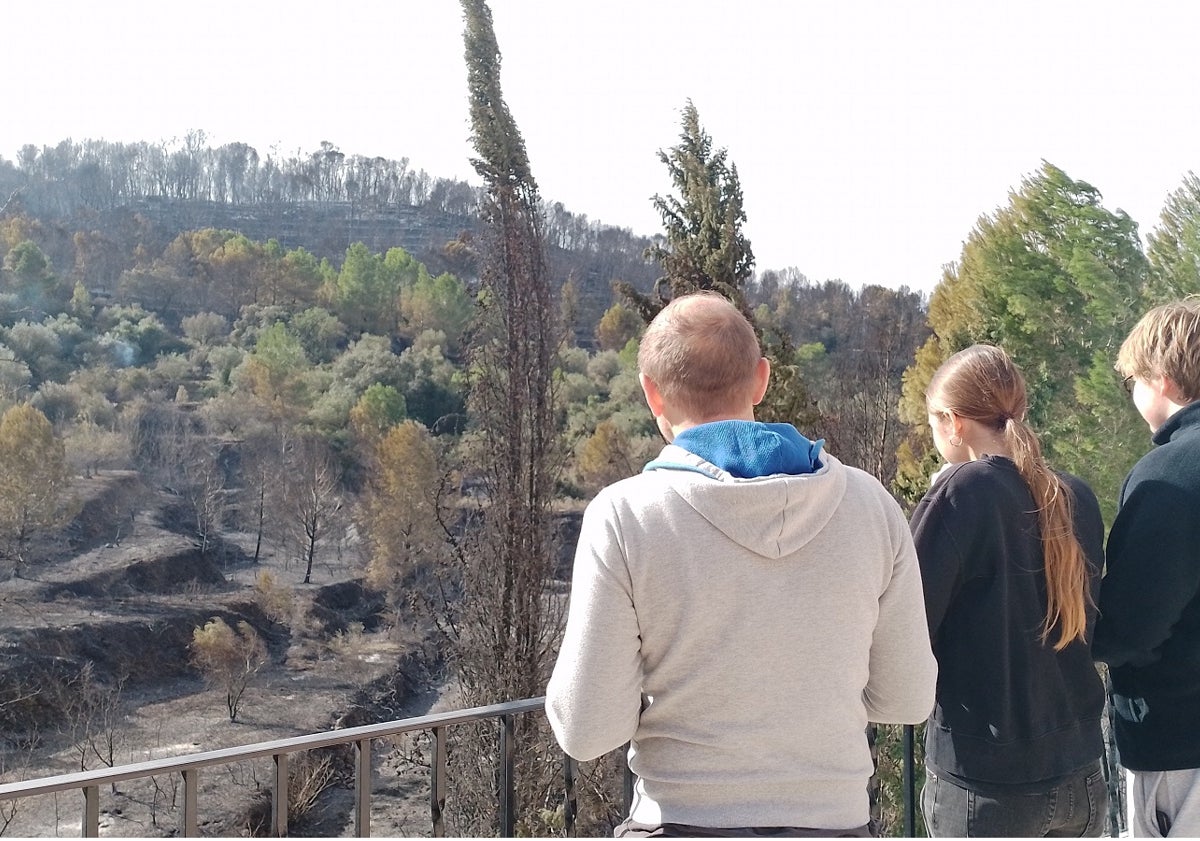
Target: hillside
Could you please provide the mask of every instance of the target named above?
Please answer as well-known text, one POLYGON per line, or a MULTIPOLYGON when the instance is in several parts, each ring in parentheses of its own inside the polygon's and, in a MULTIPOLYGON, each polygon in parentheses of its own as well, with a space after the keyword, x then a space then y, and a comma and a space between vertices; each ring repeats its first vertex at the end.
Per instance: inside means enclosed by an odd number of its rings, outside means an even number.
MULTIPOLYGON (((69 530, 75 545, 29 567, 24 577, 0 581, 0 675, 0 733, 3 779, 41 776, 277 738, 328 729, 348 719, 354 723, 425 713, 437 699, 436 665, 421 637, 392 634, 383 624, 391 619, 381 598, 366 591, 355 581, 355 566, 323 558, 319 579, 309 586, 295 586, 296 569, 273 551, 253 565, 234 533, 206 558, 197 553, 194 542, 172 530, 169 498, 149 490, 133 472, 111 472, 76 483, 84 506, 69 530), (253 679, 237 723, 228 721, 222 689, 206 684, 189 659, 193 631, 216 617, 232 625, 246 621, 267 644, 268 661, 253 679), (278 583, 264 590, 263 574, 278 583)), ((201 811, 205 833, 228 836, 249 832, 263 807, 260 782, 268 770, 246 763, 204 778, 201 811)), ((178 802, 161 788, 174 782, 158 780, 106 793, 101 827, 106 835, 170 835, 178 822, 178 802)), ((14 816, 0 809, 0 831, 19 836, 54 836, 77 828, 78 812, 71 797, 25 802, 14 816)), ((296 834, 339 834, 352 819, 348 794, 337 780, 335 763, 320 788, 319 804, 295 825, 296 834)), ((377 827, 387 834, 428 834, 427 818, 402 790, 383 784, 378 793, 377 827)), ((380 751, 378 765, 405 773, 398 754, 380 751)))

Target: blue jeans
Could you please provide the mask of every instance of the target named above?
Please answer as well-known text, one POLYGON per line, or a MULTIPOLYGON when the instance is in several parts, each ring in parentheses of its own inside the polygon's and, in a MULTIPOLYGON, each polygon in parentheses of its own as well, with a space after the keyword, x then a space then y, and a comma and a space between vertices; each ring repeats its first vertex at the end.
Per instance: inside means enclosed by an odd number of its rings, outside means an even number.
POLYGON ((980 784, 978 788, 964 788, 956 782, 936 775, 927 769, 925 786, 921 796, 921 808, 930 837, 1100 837, 1106 828, 1108 794, 1102 771, 1097 762, 1047 790, 1033 793, 1012 793, 1000 785, 980 784))

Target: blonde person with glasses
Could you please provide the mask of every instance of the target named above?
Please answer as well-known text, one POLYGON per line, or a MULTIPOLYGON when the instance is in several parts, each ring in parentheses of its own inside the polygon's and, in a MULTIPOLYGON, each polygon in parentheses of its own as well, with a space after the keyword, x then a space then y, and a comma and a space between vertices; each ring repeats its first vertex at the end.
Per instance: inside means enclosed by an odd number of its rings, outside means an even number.
POLYGON ((1133 833, 1142 837, 1200 837, 1200 627, 1200 299, 1192 298, 1151 309, 1135 326, 1119 350, 1116 368, 1124 377, 1135 405, 1151 430, 1155 448, 1138 461, 1122 486, 1117 513, 1107 543, 1107 571, 1098 595, 1101 612, 1094 645, 1095 657, 1109 664, 1114 695, 1115 735, 1123 766, 1132 770, 1133 833))
POLYGON ((926 779, 921 806, 932 837, 995 837, 1100 836, 1106 827, 1107 793, 1100 763, 1103 747, 1100 722, 1105 694, 1089 649, 1096 611, 1091 595, 1099 580, 1103 559, 1103 524, 1096 497, 1080 479, 1051 470, 1043 459, 1039 439, 1026 421, 1027 399, 1024 378, 1003 349, 977 344, 950 357, 935 374, 927 391, 929 422, 936 447, 947 463, 912 516, 911 524, 922 573, 930 635, 939 670, 936 705, 926 732, 926 779))

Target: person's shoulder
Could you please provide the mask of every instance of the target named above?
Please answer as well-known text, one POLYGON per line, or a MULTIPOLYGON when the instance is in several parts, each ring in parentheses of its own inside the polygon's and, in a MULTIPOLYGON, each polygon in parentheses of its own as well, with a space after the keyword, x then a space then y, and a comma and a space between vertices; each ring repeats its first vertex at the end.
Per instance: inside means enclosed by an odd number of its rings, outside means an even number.
POLYGON ((951 508, 960 514, 965 511, 970 511, 985 505, 993 505, 1004 489, 1013 487, 1015 482, 1023 482, 1012 464, 988 459, 977 459, 945 466, 935 477, 932 485, 926 493, 918 507, 919 511, 926 512, 932 509, 951 508))
POLYGON ((1092 487, 1082 478, 1074 474, 1064 471, 1055 471, 1062 481, 1068 487, 1077 503, 1098 506, 1098 500, 1092 487))
POLYGON ((610 505, 619 500, 640 496, 645 493, 648 485, 653 483, 654 471, 640 473, 614 481, 600 489, 593 498, 590 504, 610 505))
POLYGON ((1142 481, 1171 476, 1182 468, 1194 466, 1200 455, 1200 435, 1190 435, 1182 440, 1177 439, 1155 446, 1144 454, 1134 465, 1128 477, 1132 481, 1142 481))
POLYGON ((1010 473, 1015 473, 1015 466, 1010 462, 982 458, 951 465, 939 476, 932 489, 943 488, 948 493, 974 487, 993 485, 1010 480, 1010 473))
POLYGON ((833 473, 839 473, 845 479, 844 498, 855 499, 862 501, 871 500, 887 508, 901 513, 901 518, 904 519, 899 504, 894 496, 880 480, 872 474, 862 469, 835 460, 829 467, 833 473))

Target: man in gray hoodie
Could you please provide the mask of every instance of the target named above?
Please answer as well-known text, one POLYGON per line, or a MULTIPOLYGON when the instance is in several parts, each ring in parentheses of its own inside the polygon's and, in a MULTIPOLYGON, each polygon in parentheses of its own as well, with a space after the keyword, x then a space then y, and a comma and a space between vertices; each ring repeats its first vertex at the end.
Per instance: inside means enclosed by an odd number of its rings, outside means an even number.
POLYGON ((548 687, 546 706, 551 725, 565 752, 580 760, 593 759, 630 741, 628 763, 637 778, 631 814, 615 834, 669 836, 760 834, 867 835, 869 816, 867 782, 873 768, 864 731, 868 723, 919 723, 932 710, 937 671, 927 631, 919 569, 906 519, 897 504, 874 477, 842 464, 787 424, 759 424, 752 413, 766 391, 770 370, 750 323, 723 297, 703 293, 675 298, 648 326, 639 351, 640 378, 647 403, 668 446, 639 474, 603 489, 587 508, 576 553, 569 615, 560 654, 548 687))

